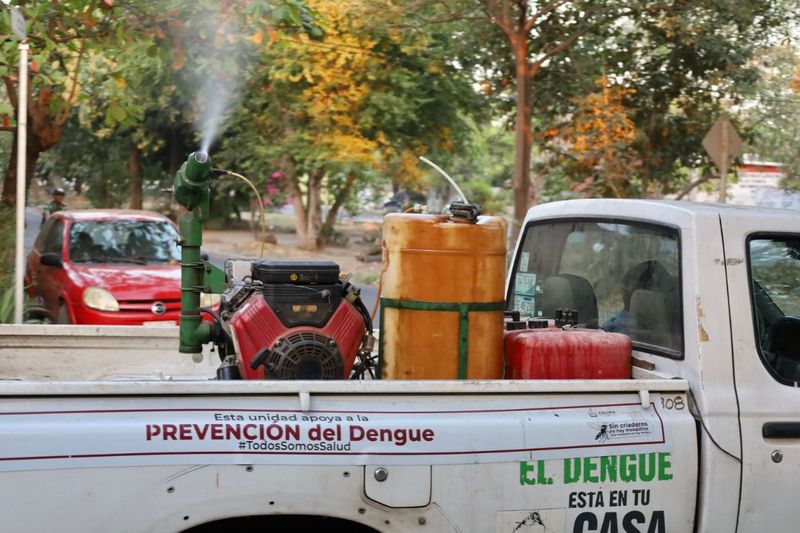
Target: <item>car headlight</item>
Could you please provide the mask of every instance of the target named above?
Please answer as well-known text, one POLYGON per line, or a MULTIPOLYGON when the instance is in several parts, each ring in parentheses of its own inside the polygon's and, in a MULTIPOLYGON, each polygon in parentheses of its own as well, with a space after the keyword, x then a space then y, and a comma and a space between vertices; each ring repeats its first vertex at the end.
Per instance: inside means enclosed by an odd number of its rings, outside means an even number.
POLYGON ((83 303, 90 308, 102 311, 119 311, 119 304, 114 296, 107 290, 97 287, 89 287, 83 291, 83 303))
POLYGON ((210 308, 220 302, 221 296, 218 294, 201 293, 200 298, 200 307, 206 307, 210 308))

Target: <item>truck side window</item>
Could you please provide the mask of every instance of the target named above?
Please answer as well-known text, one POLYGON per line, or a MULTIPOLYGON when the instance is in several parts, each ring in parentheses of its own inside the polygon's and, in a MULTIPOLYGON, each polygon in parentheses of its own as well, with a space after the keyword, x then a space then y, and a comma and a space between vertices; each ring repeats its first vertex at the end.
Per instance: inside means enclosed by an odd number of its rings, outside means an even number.
POLYGON ((750 270, 751 292, 755 332, 760 356, 762 361, 774 377, 785 384, 793 385, 800 380, 800 236, 758 236, 750 238, 748 244, 748 262, 750 270))
POLYGON ((510 282, 507 307, 529 317, 554 318, 557 309, 573 309, 577 311, 579 326, 604 329, 629 335, 637 348, 673 357, 680 357, 683 349, 679 247, 679 232, 676 228, 617 220, 572 220, 533 223, 527 227, 510 282))

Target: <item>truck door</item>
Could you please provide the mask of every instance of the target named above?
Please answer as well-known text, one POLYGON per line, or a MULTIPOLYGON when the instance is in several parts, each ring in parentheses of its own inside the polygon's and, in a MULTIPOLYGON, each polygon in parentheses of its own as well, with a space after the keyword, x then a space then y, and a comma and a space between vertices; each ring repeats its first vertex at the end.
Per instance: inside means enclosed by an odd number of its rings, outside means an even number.
POLYGON ((757 531, 766 528, 773 531, 796 531, 800 522, 800 508, 796 497, 800 488, 800 331, 800 233, 791 233, 786 230, 797 227, 795 213, 794 221, 788 216, 751 216, 744 213, 730 211, 722 215, 722 223, 734 357, 734 370, 739 404, 743 462, 738 527, 739 532, 757 531))

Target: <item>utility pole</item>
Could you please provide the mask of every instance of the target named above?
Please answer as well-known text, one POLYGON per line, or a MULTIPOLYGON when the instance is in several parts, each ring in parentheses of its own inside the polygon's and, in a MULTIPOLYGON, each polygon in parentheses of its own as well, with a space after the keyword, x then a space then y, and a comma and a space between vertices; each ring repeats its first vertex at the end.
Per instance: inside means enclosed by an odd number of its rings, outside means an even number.
POLYGON ((11 7, 11 19, 12 31, 21 40, 18 46, 19 54, 17 140, 16 236, 15 259, 15 292, 14 323, 21 324, 23 320, 24 289, 24 239, 27 157, 27 106, 28 84, 28 45, 24 18, 17 7, 11 7))

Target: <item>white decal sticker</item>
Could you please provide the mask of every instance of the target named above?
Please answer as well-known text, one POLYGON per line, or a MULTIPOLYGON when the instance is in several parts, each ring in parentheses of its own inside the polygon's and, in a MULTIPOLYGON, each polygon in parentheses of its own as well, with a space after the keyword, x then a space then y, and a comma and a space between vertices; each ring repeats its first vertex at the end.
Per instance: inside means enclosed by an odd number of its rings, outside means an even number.
POLYGON ((519 311, 521 315, 525 317, 533 317, 535 312, 535 298, 526 296, 515 295, 514 302, 514 310, 519 311))
POLYGON ((524 251, 520 253, 519 272, 527 272, 529 267, 529 263, 530 253, 524 251))
POLYGON ((518 273, 516 277, 515 294, 521 295, 534 296, 536 293, 536 273, 518 273))
POLYGON ((315 412, 301 412, 290 398, 222 399, 217 402, 206 400, 192 407, 154 398, 136 399, 104 399, 104 409, 98 410, 89 402, 61 402, 56 410, 51 402, 35 410, 36 402, 7 402, 0 414, 0 470, 172 464, 283 464, 364 465, 380 460, 381 464, 460 464, 552 459, 613 453, 639 453, 668 450, 669 440, 665 422, 654 404, 644 411, 638 401, 608 405, 541 405, 520 406, 520 400, 475 401, 459 403, 457 408, 430 410, 422 403, 384 402, 383 409, 350 411, 342 401, 315 399, 315 412), (258 407, 269 403, 270 411, 258 407), (11 411, 15 404, 25 409, 11 411))

